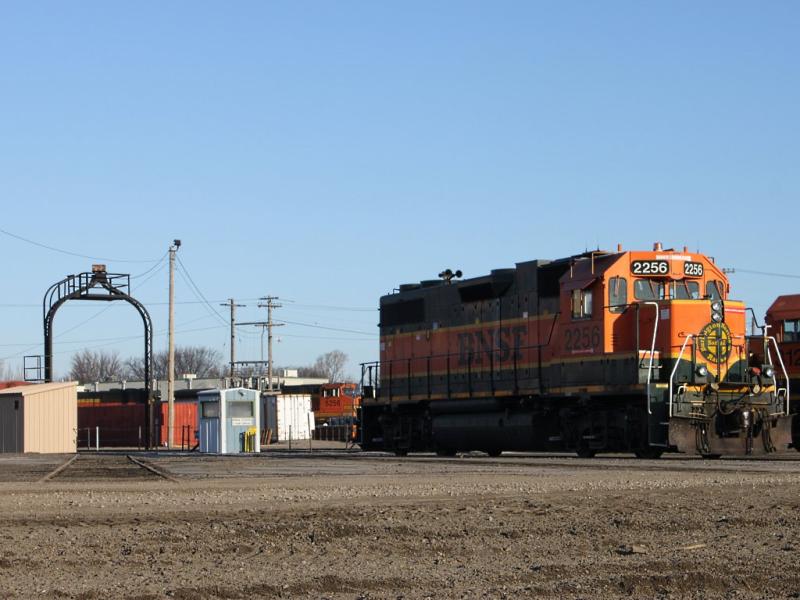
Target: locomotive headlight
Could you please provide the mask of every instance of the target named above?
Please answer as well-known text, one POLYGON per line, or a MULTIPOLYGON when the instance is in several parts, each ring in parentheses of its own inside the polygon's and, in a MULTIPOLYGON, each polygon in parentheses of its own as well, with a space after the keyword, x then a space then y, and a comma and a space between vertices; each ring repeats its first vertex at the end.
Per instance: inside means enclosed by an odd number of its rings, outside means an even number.
POLYGON ((771 365, 767 365, 763 367, 762 372, 765 377, 769 379, 770 379, 774 378, 775 373, 774 369, 771 365))
POLYGON ((706 377, 708 374, 708 370, 706 366, 704 365, 698 365, 695 370, 696 375, 699 377, 706 377))
POLYGON ((711 318, 714 323, 720 323, 724 321, 724 303, 720 300, 716 300, 711 303, 711 318))

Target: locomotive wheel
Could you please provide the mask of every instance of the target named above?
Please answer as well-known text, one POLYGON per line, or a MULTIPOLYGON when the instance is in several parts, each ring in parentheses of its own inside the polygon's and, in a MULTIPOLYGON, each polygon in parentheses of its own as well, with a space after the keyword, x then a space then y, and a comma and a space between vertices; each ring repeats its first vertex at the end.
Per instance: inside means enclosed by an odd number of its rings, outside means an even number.
POLYGON ((576 453, 579 458, 592 458, 596 456, 596 451, 592 449, 587 446, 582 446, 577 449, 576 453))
POLYGON ((649 447, 641 449, 635 451, 635 456, 640 459, 659 459, 664 452, 660 449, 649 447))
POLYGON ((502 450, 498 449, 488 449, 484 451, 491 457, 498 457, 502 454, 502 450))
POLYGON ((451 449, 447 448, 441 448, 436 450, 436 455, 442 457, 454 457, 456 454, 456 450, 451 449))
POLYGON ((399 457, 403 457, 408 455, 408 449, 402 448, 398 448, 394 450, 394 454, 399 457))

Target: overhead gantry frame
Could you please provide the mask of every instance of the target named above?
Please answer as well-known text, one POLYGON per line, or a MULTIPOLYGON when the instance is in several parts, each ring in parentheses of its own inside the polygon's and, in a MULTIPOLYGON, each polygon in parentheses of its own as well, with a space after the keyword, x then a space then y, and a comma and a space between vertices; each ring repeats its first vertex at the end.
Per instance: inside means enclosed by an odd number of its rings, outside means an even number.
POLYGON ((44 380, 48 382, 52 381, 53 367, 53 320, 58 309, 69 300, 115 301, 120 300, 128 302, 136 308, 142 318, 144 326, 144 382, 148 399, 152 388, 151 374, 152 362, 152 323, 149 313, 141 303, 130 295, 130 276, 126 274, 115 274, 107 273, 104 265, 93 265, 92 271, 69 276, 51 286, 45 294, 43 302, 44 332, 44 380))

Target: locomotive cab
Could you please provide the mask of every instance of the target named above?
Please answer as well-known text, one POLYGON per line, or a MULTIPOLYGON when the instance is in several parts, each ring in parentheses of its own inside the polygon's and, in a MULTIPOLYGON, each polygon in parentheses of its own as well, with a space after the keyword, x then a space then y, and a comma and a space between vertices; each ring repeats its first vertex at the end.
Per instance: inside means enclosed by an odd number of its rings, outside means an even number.
MULTIPOLYGON (((573 266, 562 278, 561 314, 568 316, 558 325, 560 343, 554 347, 551 385, 562 393, 590 393, 583 383, 603 381, 604 387, 589 397, 588 404, 598 405, 594 420, 610 418, 602 399, 626 397, 638 386, 644 386, 647 448, 653 453, 669 449, 711 455, 726 453, 770 451, 786 443, 786 420, 777 418, 787 412, 787 389, 780 385, 772 358, 778 350, 749 339, 746 334, 746 309, 742 302, 728 298, 729 285, 725 274, 706 256, 666 250, 657 245, 652 252, 634 252, 603 255, 573 266), (750 365, 752 356, 763 356, 761 363, 750 365), (579 368, 568 368, 577 360, 579 368)), ((587 437, 598 450, 607 446, 607 434, 599 439, 592 426, 587 437)))
POLYGON ((800 294, 780 295, 772 304, 767 311, 766 316, 767 333, 765 337, 773 336, 779 344, 781 351, 779 358, 785 366, 789 377, 790 397, 790 411, 793 419, 792 434, 792 442, 795 449, 800 451, 800 403, 797 399, 797 393, 800 389, 800 294))

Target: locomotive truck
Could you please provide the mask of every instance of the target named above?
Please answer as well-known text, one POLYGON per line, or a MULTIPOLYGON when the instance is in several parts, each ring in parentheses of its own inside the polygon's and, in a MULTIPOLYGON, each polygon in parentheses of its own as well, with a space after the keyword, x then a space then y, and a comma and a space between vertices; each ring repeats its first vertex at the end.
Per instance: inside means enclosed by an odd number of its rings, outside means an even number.
POLYGON ((728 278, 710 256, 665 248, 656 243, 652 251, 593 251, 555 260, 531 260, 475 278, 459 280, 449 269, 438 278, 404 285, 380 299, 380 361, 362 364, 363 390, 359 437, 363 449, 396 452, 434 451, 443 456, 476 449, 495 456, 504 451, 573 451, 585 458, 600 452, 631 452, 640 457, 657 457, 667 451, 714 456, 770 453, 788 447, 791 435, 788 381, 774 336, 748 337, 746 328, 748 310, 743 302, 731 298, 728 278))

